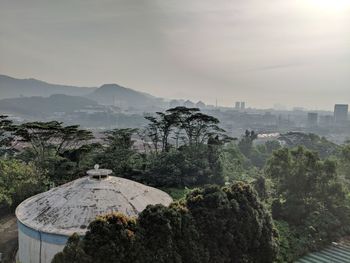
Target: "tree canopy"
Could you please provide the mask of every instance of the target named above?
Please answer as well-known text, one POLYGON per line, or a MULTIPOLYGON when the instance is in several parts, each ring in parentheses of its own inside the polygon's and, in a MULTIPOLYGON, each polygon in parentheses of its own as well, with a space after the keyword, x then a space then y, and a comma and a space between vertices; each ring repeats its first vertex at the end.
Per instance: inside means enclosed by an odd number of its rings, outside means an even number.
POLYGON ((113 262, 137 262, 141 263, 168 262, 180 263, 184 262, 246 262, 272 262, 277 254, 276 234, 269 213, 258 200, 256 194, 249 185, 242 183, 236 183, 231 186, 223 188, 211 186, 196 190, 189 194, 185 200, 172 204, 169 208, 159 205, 149 206, 140 214, 138 219, 132 219, 119 214, 113 214, 104 216, 91 223, 87 235, 78 242, 73 236, 63 252, 56 255, 53 261, 55 263, 70 262, 104 262, 107 258, 113 262))
POLYGON ((15 138, 14 131, 15 133, 15 126, 13 125, 13 121, 9 120, 7 116, 3 115, 0 115, 0 156, 10 152, 12 148, 15 138))
POLYGON ((350 206, 347 190, 341 182, 336 170, 336 162, 332 160, 321 160, 317 153, 309 151, 302 147, 299 147, 292 150, 285 148, 275 152, 269 161, 266 170, 266 174, 273 180, 275 191, 273 195, 272 210, 273 219, 280 221, 279 224, 282 233, 289 233, 287 240, 290 244, 288 248, 289 253, 295 253, 300 255, 308 251, 335 240, 349 232, 348 223, 350 219, 350 206), (297 243, 295 239, 299 240, 297 243))

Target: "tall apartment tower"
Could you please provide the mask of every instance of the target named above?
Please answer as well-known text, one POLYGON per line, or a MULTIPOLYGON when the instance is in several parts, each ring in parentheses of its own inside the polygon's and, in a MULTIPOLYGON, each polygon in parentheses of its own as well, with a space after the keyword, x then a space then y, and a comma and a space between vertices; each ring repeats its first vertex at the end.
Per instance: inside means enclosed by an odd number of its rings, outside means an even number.
POLYGON ((241 110, 245 110, 246 103, 245 102, 241 102, 241 110))
POLYGON ((235 101, 235 108, 236 110, 240 110, 241 104, 241 103, 237 101, 236 103, 235 101))
POLYGON ((348 104, 336 104, 334 108, 334 119, 336 123, 343 123, 348 121, 348 108, 349 108, 348 104))
POLYGON ((307 116, 307 125, 310 127, 314 127, 318 125, 318 113, 310 112, 309 112, 307 116))

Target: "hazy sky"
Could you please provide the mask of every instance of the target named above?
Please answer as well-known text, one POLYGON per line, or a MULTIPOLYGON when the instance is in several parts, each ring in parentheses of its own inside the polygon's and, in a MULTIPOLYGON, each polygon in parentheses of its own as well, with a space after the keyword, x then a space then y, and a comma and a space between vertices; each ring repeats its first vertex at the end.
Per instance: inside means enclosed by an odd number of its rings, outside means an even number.
POLYGON ((104 83, 116 83, 155 95, 170 98, 188 98, 214 104, 216 97, 220 105, 232 105, 237 100, 245 100, 250 107, 269 107, 278 102, 290 106, 306 106, 312 109, 331 109, 335 102, 350 103, 350 0, 124 0, 90 0, 30 1, 0 0, 0 73, 22 78, 33 77, 50 82, 86 86, 100 85, 104 83))

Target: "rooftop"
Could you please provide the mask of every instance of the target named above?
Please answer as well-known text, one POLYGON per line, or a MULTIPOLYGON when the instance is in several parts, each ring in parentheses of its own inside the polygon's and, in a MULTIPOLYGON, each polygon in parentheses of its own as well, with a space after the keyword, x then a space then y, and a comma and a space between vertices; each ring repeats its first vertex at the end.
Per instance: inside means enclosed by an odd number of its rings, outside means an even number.
POLYGON ((70 236, 75 232, 82 235, 87 231, 87 227, 97 216, 113 212, 120 212, 128 216, 135 217, 150 204, 162 204, 167 206, 172 202, 172 198, 163 191, 123 178, 108 176, 109 170, 101 170, 96 169, 89 171, 89 176, 81 178, 32 197, 26 200, 19 205, 16 210, 16 215, 19 221, 30 228, 43 232, 70 236))

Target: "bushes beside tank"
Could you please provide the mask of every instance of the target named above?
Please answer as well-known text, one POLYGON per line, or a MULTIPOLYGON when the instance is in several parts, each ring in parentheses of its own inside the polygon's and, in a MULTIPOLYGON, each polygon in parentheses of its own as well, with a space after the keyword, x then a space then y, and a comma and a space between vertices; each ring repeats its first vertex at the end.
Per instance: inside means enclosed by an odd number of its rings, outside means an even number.
POLYGON ((186 198, 167 207, 159 205, 149 206, 140 214, 138 219, 128 218, 120 214, 113 214, 104 216, 91 223, 86 236, 81 239, 75 234, 71 237, 63 252, 55 256, 53 263, 84 262, 118 262, 122 263, 133 262, 148 263, 161 262, 191 262, 195 263, 210 262, 272 262, 277 254, 276 233, 274 229, 270 215, 257 198, 255 191, 247 184, 239 182, 227 187, 209 186, 195 190, 188 194, 186 198))

